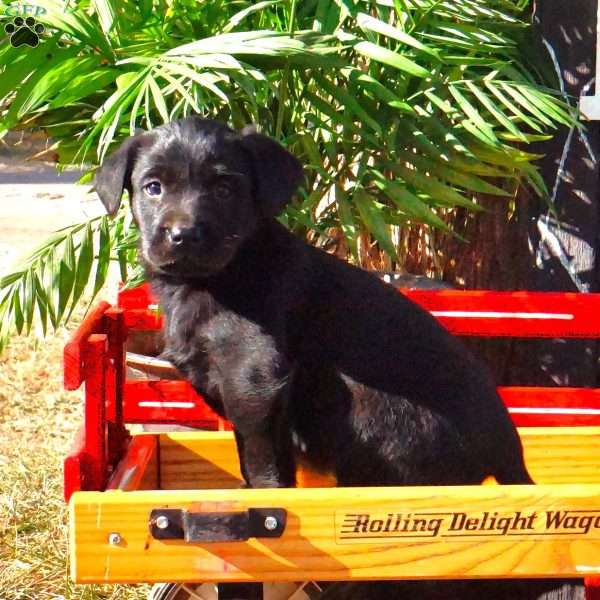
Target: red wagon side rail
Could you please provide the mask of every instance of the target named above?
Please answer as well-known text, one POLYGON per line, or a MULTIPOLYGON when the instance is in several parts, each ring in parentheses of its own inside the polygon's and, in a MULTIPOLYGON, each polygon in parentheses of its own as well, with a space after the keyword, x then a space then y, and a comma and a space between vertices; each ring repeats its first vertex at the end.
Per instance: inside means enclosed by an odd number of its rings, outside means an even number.
POLYGON ((430 312, 450 331, 456 335, 492 337, 573 338, 600 338, 600 294, 561 293, 547 292, 510 292, 439 290, 433 291, 409 290, 403 293, 430 312))
MULTIPOLYGON (((600 294, 559 293, 551 292, 511 292, 443 290, 411 290, 402 290, 402 293, 427 310, 454 335, 490 337, 555 338, 600 338, 600 294)), ((161 319, 147 288, 143 287, 121 292, 118 305, 126 309, 126 322, 129 327, 142 330, 160 329, 161 319)))
MULTIPOLYGON (((186 381, 127 381, 125 365, 125 342, 130 331, 158 330, 162 323, 160 313, 146 286, 120 293, 118 308, 102 302, 89 313, 66 346, 64 353, 64 381, 66 389, 73 390, 85 384, 85 423, 65 463, 65 494, 68 498, 75 490, 103 490, 128 441, 126 423, 176 423, 212 430, 229 428, 229 424, 217 416, 186 381)), ((405 290, 404 294, 428 310, 454 334, 476 336, 600 338, 600 294, 435 290, 437 291, 405 290)), ((575 388, 501 387, 499 392, 517 426, 600 426, 600 389, 575 388)))
MULTIPOLYGON (((588 388, 562 388, 518 387, 499 387, 498 391, 517 427, 582 426, 600 426, 600 390, 588 388)), ((187 381, 134 381, 125 383, 123 411, 125 423, 181 423, 205 429, 212 429, 215 415, 206 405, 202 398, 187 381)))

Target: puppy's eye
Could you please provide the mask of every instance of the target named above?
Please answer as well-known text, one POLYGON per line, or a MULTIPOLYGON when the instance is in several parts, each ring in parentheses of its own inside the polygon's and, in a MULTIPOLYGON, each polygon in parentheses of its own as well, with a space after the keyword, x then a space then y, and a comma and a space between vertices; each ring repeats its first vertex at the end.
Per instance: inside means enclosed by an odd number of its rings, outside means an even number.
POLYGON ((159 196, 162 192, 162 187, 160 181, 152 181, 147 184, 143 188, 146 193, 150 196, 159 196))

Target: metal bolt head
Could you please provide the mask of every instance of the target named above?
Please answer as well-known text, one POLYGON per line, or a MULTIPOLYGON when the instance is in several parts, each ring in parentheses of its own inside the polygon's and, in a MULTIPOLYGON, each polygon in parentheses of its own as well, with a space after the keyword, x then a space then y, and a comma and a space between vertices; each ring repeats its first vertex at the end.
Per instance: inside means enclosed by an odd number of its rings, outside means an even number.
POLYGON ((163 530, 169 527, 170 523, 168 518, 163 515, 161 515, 156 518, 155 522, 155 526, 159 529, 163 530))
POLYGON ((266 530, 270 531, 274 531, 278 526, 278 521, 276 517, 272 516, 267 516, 264 521, 264 526, 266 530))
POLYGON ((121 535, 117 532, 110 532, 108 536, 108 543, 112 545, 118 545, 120 544, 122 540, 121 535))

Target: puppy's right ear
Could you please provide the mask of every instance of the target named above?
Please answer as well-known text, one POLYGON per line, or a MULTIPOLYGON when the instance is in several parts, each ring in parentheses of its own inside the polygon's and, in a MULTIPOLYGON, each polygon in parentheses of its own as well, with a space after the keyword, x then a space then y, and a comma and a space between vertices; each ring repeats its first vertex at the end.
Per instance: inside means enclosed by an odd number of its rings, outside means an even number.
POLYGON ((95 174, 95 189, 107 212, 111 217, 116 214, 120 205, 124 188, 131 194, 131 173, 140 142, 140 135, 135 135, 125 139, 117 150, 105 159, 95 174))

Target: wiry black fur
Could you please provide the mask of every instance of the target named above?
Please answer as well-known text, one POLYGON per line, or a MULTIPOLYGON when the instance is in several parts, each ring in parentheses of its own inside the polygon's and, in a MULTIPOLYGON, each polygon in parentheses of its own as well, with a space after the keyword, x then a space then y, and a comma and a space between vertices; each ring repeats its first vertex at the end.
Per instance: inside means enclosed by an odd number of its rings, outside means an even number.
MULTIPOLYGON (((305 460, 318 469, 333 471, 342 485, 476 484, 491 474, 502 483, 530 483, 517 433, 483 365, 425 311, 371 274, 344 263, 293 236, 275 220, 302 179, 300 163, 275 142, 250 130, 235 132, 219 123, 191 117, 130 138, 106 160, 96 177, 96 189, 109 212, 116 212, 124 188, 130 191, 133 213, 141 231, 140 256, 165 312, 166 354, 216 411, 233 421, 244 479, 252 487, 294 486, 296 461, 305 460), (178 227, 192 233, 184 245, 169 243, 169 232, 178 227), (150 197, 143 189, 152 180, 162 182, 162 197, 150 197)), ((376 583, 330 588, 328 598, 441 598, 470 597, 492 584, 415 584, 421 595, 414 596, 410 582, 389 589, 390 584, 376 583)))
POLYGON ((99 195, 113 213, 125 186, 131 191, 133 211, 141 230, 141 254, 148 276, 160 298, 166 318, 167 355, 216 411, 228 417, 235 425, 244 475, 251 486, 293 486, 295 461, 299 456, 318 468, 334 471, 341 484, 444 484, 477 483, 490 474, 504 483, 526 483, 530 480, 523 463, 519 438, 484 368, 425 311, 371 275, 310 246, 292 235, 273 218, 288 202, 302 175, 297 161, 274 142, 253 132, 238 134, 216 122, 187 119, 130 139, 106 163, 95 179, 99 195), (201 230, 195 245, 172 249, 164 231, 182 224, 201 230), (159 200, 147 197, 142 187, 148 180, 159 180, 164 190, 159 200))
POLYGON ((287 204, 302 175, 298 162, 274 141, 253 132, 237 133, 218 123, 189 118, 131 139, 109 159, 97 177, 98 192, 109 208, 115 206, 124 186, 132 191, 132 207, 141 231, 141 254, 148 276, 164 307, 167 355, 216 411, 230 419, 235 427, 244 475, 251 486, 293 486, 296 459, 305 460, 317 468, 333 471, 341 484, 477 484, 490 474, 503 483, 529 483, 518 435, 484 367, 425 311, 369 273, 344 263, 296 238, 273 218, 287 204), (172 249, 163 231, 181 223, 201 231, 195 245, 172 249), (142 188, 149 179, 160 181, 164 189, 160 199, 148 198, 142 188))

